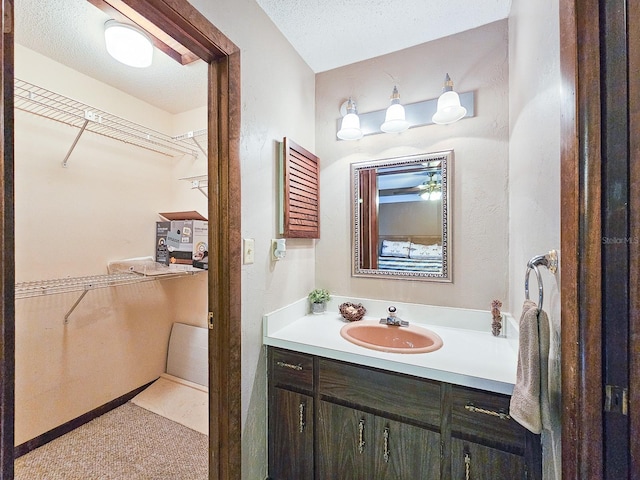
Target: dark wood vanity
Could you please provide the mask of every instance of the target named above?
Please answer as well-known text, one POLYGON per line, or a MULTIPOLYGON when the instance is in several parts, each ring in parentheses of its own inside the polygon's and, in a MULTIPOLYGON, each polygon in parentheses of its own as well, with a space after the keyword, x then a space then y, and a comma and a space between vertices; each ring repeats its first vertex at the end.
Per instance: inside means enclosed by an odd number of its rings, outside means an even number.
POLYGON ((541 457, 540 436, 532 434, 508 416, 509 396, 372 368, 273 347, 268 347, 269 433, 269 478, 273 480, 404 480, 429 479, 494 480, 541 479, 541 457))

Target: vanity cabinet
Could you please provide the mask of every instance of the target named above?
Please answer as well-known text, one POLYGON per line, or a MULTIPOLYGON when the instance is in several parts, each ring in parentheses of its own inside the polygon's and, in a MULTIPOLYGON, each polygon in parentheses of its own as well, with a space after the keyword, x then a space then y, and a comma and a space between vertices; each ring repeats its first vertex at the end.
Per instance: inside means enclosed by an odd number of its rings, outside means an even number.
POLYGON ((539 480, 541 476, 541 450, 538 436, 527 431, 508 416, 509 396, 502 395, 271 347, 268 351, 269 385, 269 478, 273 480, 381 480, 426 479, 435 480, 530 479, 539 480))

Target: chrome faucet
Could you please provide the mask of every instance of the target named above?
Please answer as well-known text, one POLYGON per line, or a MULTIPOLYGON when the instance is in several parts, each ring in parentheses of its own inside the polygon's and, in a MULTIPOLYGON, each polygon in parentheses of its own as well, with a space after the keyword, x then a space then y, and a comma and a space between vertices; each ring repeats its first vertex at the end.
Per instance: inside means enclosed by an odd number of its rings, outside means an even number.
POLYGON ((396 316, 396 307, 390 306, 388 309, 388 313, 387 318, 380 319, 380 324, 385 324, 389 326, 397 326, 399 327, 404 326, 408 326, 410 322, 402 320, 396 316))

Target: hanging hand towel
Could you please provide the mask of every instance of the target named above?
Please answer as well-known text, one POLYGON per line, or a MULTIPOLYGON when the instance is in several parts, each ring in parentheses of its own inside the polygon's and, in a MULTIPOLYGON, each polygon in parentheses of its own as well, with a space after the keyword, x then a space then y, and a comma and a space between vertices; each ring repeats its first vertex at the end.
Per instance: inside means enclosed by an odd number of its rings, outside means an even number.
POLYGON ((542 310, 538 311, 537 305, 533 301, 525 300, 519 326, 519 347, 516 382, 510 402, 510 414, 512 418, 532 432, 537 434, 541 433, 542 429, 550 427, 550 422, 548 390, 549 321, 546 313, 542 310))

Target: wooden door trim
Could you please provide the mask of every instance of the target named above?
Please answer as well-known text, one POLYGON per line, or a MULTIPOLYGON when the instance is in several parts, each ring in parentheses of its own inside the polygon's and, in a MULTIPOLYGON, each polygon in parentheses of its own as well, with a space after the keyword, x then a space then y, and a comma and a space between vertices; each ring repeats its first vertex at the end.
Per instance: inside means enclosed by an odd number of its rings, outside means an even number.
POLYGON ((2 86, 0 93, 2 97, 2 112, 0 116, 3 134, 0 145, 0 162, 2 166, 2 176, 0 180, 0 252, 2 264, 0 286, 3 301, 0 307, 0 473, 0 479, 13 479, 14 459, 13 450, 14 446, 15 352, 15 300, 14 291, 15 287, 14 224, 13 198, 14 194, 13 175, 14 160, 13 131, 13 0, 2 0, 2 32, 0 52, 4 66, 0 74, 2 86))
MULTIPOLYGON (((209 143, 209 221, 217 227, 210 229, 210 258, 215 259, 209 270, 209 308, 216 318, 209 336, 210 388, 211 409, 217 415, 210 415, 210 480, 241 479, 241 472, 240 345, 241 341, 240 228, 240 170, 239 147, 240 123, 240 52, 236 46, 185 0, 123 0, 127 5, 161 26, 209 63, 208 127, 209 143)), ((2 233, 0 244, 3 265, 0 286, 4 301, 0 309, 0 352, 1 370, 0 386, 1 480, 11 480, 13 476, 14 412, 14 381, 15 375, 14 344, 15 324, 14 295, 15 281, 14 276, 13 147, 13 31, 4 27, 13 23, 13 0, 1 0, 2 4, 3 28, 2 46, 3 66, 2 72, 3 98, 1 118, 5 133, 1 145, 3 176, 0 180, 0 226, 2 233)))
MULTIPOLYGON (((630 262, 629 293, 630 330, 629 334, 630 350, 629 404, 635 406, 635 410, 630 410, 630 439, 637 439, 640 432, 640 415, 634 413, 640 403, 640 354, 637 347, 640 343, 640 194, 640 132, 640 34, 640 0, 630 0, 627 4, 629 62, 628 69, 629 107, 629 129, 631 133, 629 139, 630 168, 629 191, 634 192, 630 196, 630 207, 629 226, 630 230, 629 253, 630 262)), ((640 472, 640 441, 629 441, 631 462, 629 472, 640 472)))
POLYGON ((562 410, 562 475, 564 479, 600 478, 603 464, 602 449, 602 398, 601 345, 602 333, 600 320, 602 299, 601 290, 601 140, 599 22, 599 0, 560 0, 561 81, 563 92, 561 127, 561 206, 562 229, 561 236, 562 410))

